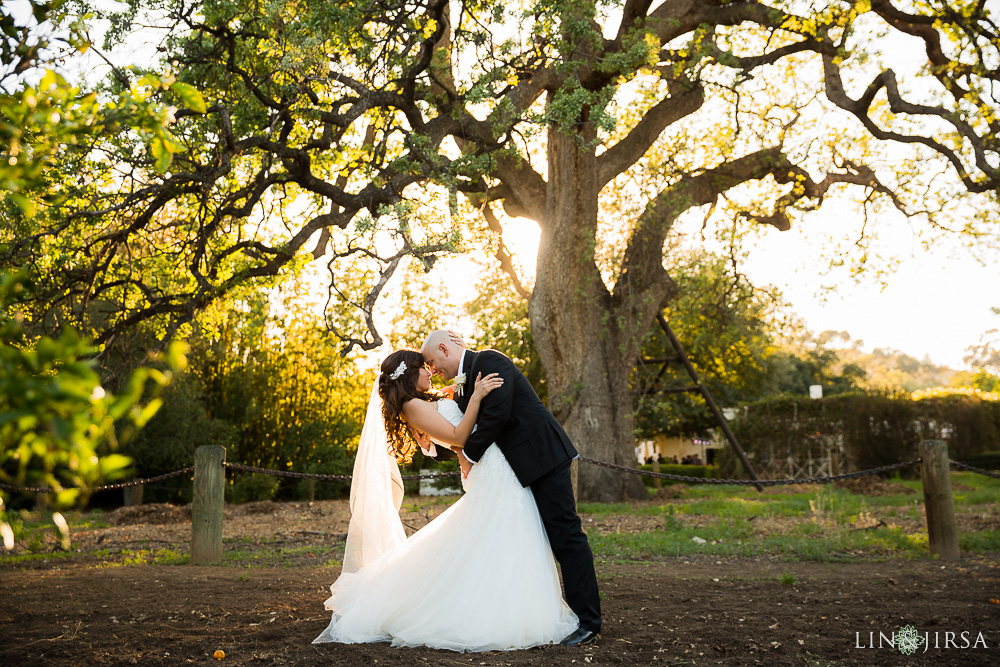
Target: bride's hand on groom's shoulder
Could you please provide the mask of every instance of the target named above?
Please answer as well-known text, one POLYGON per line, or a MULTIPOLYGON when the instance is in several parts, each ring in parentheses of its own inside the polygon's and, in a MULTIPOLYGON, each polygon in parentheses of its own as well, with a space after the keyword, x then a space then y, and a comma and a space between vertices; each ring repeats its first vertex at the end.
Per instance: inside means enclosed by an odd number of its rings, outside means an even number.
POLYGON ((480 372, 475 379, 475 389, 472 397, 481 400, 492 391, 502 386, 504 379, 497 373, 491 373, 483 377, 480 372))

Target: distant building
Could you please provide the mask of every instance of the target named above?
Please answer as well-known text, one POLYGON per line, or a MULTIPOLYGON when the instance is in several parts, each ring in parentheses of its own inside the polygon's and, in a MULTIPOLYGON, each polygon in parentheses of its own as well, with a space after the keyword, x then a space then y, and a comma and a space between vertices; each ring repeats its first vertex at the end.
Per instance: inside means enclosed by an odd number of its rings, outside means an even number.
POLYGON ((698 438, 683 438, 675 436, 669 436, 661 434, 639 442, 635 449, 637 460, 640 465, 648 463, 657 458, 666 463, 679 463, 689 457, 695 457, 703 463, 712 463, 714 456, 714 451, 723 447, 725 443, 724 439, 714 438, 710 440, 698 438))

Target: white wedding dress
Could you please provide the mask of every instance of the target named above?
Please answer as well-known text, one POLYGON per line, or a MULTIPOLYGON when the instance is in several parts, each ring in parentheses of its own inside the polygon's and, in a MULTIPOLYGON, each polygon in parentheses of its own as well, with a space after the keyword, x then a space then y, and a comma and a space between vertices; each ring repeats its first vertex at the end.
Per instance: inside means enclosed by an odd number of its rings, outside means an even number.
MULTIPOLYGON (((498 447, 490 447, 463 482, 466 494, 438 517, 383 556, 365 563, 359 570, 342 574, 331 588, 332 595, 325 604, 334 614, 330 624, 312 643, 334 642, 351 643, 390 641, 393 646, 422 646, 459 651, 513 650, 558 642, 578 628, 577 618, 564 601, 552 553, 530 489, 522 487, 498 447)), ((456 425, 463 416, 455 401, 443 399, 437 403, 440 414, 456 425)))

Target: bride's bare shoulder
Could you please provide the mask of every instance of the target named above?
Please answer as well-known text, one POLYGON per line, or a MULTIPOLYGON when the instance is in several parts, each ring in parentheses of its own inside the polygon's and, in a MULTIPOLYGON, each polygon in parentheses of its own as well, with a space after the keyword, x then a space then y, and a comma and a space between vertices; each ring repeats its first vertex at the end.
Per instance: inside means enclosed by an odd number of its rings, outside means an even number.
POLYGON ((409 417, 413 415, 436 413, 437 409, 435 403, 430 401, 415 398, 406 402, 403 406, 403 412, 405 416, 409 417))

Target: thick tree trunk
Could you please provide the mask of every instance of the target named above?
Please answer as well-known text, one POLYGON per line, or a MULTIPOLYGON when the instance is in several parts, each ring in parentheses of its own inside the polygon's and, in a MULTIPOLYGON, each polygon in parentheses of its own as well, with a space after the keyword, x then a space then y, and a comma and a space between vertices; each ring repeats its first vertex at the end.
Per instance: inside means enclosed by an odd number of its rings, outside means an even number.
MULTIPOLYGON (((596 157, 593 147, 582 147, 578 141, 593 139, 585 129, 575 136, 564 134, 554 128, 549 131, 547 199, 537 263, 536 281, 529 308, 532 333, 545 368, 550 397, 550 406, 581 453, 587 457, 635 467, 632 405, 628 382, 636 351, 635 346, 623 340, 622 331, 633 327, 635 323, 619 321, 612 309, 613 300, 594 259, 598 212, 598 190, 596 157)), ((640 478, 593 465, 581 464, 579 472, 579 499, 611 501, 649 497, 640 478)))

